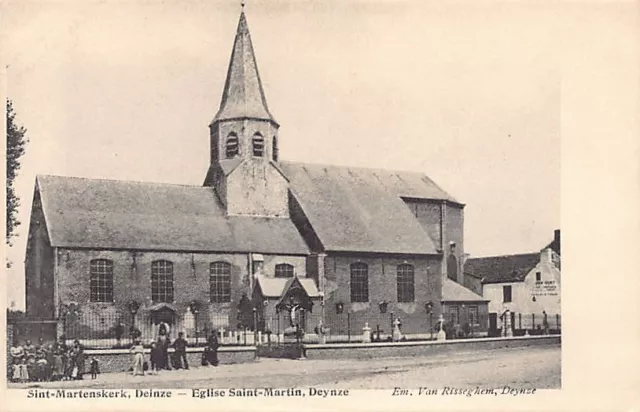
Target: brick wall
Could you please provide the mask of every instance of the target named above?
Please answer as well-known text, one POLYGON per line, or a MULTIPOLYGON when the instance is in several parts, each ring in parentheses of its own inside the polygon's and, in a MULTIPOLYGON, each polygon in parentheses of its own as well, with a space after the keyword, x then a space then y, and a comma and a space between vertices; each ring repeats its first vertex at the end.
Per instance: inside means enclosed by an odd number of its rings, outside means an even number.
MULTIPOLYGON (((235 329, 238 323, 238 304, 244 292, 250 297, 247 254, 221 254, 154 252, 79 250, 64 249, 60 251, 57 270, 60 300, 64 303, 75 302, 79 304, 81 311, 77 321, 88 326, 89 319, 100 319, 102 313, 106 323, 99 328, 108 329, 114 327, 119 315, 127 330, 131 322, 127 306, 130 301, 136 300, 140 305, 135 321, 138 329, 152 328, 150 314, 147 309, 151 304, 151 265, 153 261, 163 259, 173 262, 174 284, 174 306, 176 310, 176 323, 172 330, 172 338, 176 337, 177 331, 185 328, 182 321, 189 311, 188 306, 194 299, 203 303, 198 318, 198 331, 213 327, 229 329, 235 329), (114 279, 114 302, 99 303, 90 301, 89 267, 91 259, 109 259, 113 261, 114 279), (231 264, 231 302, 223 303, 210 303, 209 278, 210 262, 223 261, 231 264)), ((273 273, 275 265, 279 263, 288 263, 293 265, 297 273, 305 273, 306 257, 264 255, 264 270, 269 273, 273 273)))
MULTIPOLYGON (((107 350, 97 351, 87 350, 86 353, 89 360, 92 356, 98 360, 101 373, 124 372, 128 371, 132 366, 134 356, 125 350, 107 350)), ((245 348, 220 348, 218 352, 218 358, 221 365, 243 363, 251 362, 255 360, 256 347, 247 347, 245 348)), ((199 348, 189 348, 187 355, 187 360, 190 366, 200 366, 203 349, 199 348)), ((144 356, 145 361, 149 362, 149 354, 147 350, 144 356)))
POLYGON ((405 200, 405 201, 418 221, 425 230, 432 241, 436 249, 441 248, 441 202, 437 202, 420 200, 405 200))
POLYGON ((305 345, 305 356, 309 359, 377 359, 383 357, 405 357, 426 356, 435 354, 462 351, 495 350, 506 348, 513 348, 552 345, 557 346, 561 344, 561 338, 558 334, 554 336, 520 337, 508 338, 487 338, 424 342, 407 342, 360 344, 328 344, 324 345, 312 344, 305 345))
POLYGON ((429 328, 425 303, 431 300, 434 304, 433 312, 440 314, 441 291, 440 262, 438 257, 413 257, 409 258, 353 256, 329 254, 325 260, 325 324, 332 328, 331 334, 347 332, 347 312, 350 312, 351 329, 353 334, 361 334, 366 321, 374 330, 377 324, 388 334, 391 325, 391 313, 402 320, 402 332, 407 333, 428 332, 429 328), (351 303, 350 290, 350 264, 361 262, 368 264, 369 287, 369 303, 351 303), (415 301, 411 303, 399 303, 397 299, 397 266, 404 263, 413 264, 415 273, 415 301), (378 304, 383 301, 388 302, 387 313, 381 313, 378 304), (336 314, 336 305, 339 301, 344 304, 344 314, 336 314))

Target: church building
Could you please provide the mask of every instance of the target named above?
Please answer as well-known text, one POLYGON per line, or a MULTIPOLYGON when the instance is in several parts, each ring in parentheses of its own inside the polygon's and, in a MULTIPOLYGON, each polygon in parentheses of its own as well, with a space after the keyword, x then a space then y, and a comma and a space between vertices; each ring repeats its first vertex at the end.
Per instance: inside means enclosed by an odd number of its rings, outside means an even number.
POLYGON ((276 331, 276 322, 290 323, 291 308, 299 308, 301 327, 310 334, 321 321, 336 333, 360 333, 364 324, 389 330, 391 314, 401 320, 403 334, 429 333, 429 311, 435 321, 442 311, 444 281, 464 282, 460 262, 464 252, 464 206, 426 176, 419 173, 289 162, 279 150, 279 124, 271 112, 262 85, 244 11, 238 24, 219 109, 209 124, 210 164, 202 186, 149 183, 41 175, 36 178, 26 255, 26 308, 29 318, 65 319, 64 330, 57 333, 110 337, 119 328, 138 328, 144 336, 153 337, 160 323, 168 324, 173 332, 184 331, 191 337, 211 328, 230 330, 245 328, 276 331))

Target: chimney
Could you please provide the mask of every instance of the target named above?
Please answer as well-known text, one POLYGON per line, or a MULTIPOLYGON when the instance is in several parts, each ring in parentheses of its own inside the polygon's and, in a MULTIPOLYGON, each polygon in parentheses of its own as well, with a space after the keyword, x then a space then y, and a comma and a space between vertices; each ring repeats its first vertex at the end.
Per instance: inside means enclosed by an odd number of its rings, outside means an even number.
POLYGON ((542 250, 540 255, 540 261, 542 262, 553 263, 553 251, 551 248, 547 248, 543 250, 542 250))

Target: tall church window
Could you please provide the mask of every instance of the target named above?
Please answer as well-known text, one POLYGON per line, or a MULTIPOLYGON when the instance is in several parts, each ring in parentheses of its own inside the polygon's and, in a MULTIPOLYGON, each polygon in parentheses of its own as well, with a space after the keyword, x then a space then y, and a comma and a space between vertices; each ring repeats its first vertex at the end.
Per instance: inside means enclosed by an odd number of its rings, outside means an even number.
POLYGON ((226 158, 232 158, 238 155, 239 153, 239 145, 238 138, 236 134, 232 132, 228 135, 226 143, 226 158))
POLYGON ((173 262, 163 260, 152 261, 151 270, 151 298, 154 303, 161 302, 165 302, 169 303, 173 302, 174 298, 173 266, 173 262))
POLYGON ((415 298, 415 286, 414 269, 413 265, 407 264, 402 264, 397 266, 397 298, 398 302, 413 302, 415 298))
POLYGON ((273 161, 277 162, 278 160, 278 151, 277 136, 273 136, 272 145, 272 155, 273 161))
POLYGON ((294 276, 294 269, 292 265, 288 264, 284 263, 286 264, 277 264, 275 267, 275 277, 278 278, 290 278, 294 276))
POLYGON ((103 259, 95 259, 90 261, 90 302, 113 302, 113 263, 111 260, 103 259))
POLYGON ((454 255, 450 255, 447 260, 447 274, 448 278, 452 280, 457 282, 458 267, 456 258, 454 255))
POLYGON ((368 279, 368 266, 364 263, 359 262, 350 265, 350 286, 351 302, 369 302, 368 279))
POLYGON ((210 264, 210 302, 222 303, 231 301, 231 267, 229 263, 223 262, 214 262, 210 264))
POLYGON ((258 157, 262 157, 264 154, 264 140, 263 136, 258 133, 256 133, 253 137, 252 141, 253 155, 254 156, 258 157))

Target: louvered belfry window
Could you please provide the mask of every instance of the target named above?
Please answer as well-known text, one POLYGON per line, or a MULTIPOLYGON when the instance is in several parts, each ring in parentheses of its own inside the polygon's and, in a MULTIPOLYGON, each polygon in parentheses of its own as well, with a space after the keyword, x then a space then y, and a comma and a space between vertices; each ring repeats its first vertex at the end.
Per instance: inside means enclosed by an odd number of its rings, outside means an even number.
POLYGON ((164 260, 160 260, 152 262, 151 285, 151 295, 153 303, 162 302, 171 303, 174 299, 173 267, 172 262, 164 260))
POLYGON ((350 265, 350 282, 351 302, 369 302, 368 277, 368 266, 364 263, 359 262, 350 265))
POLYGON ((90 261, 90 302, 113 302, 113 263, 111 260, 103 259, 95 259, 90 261))
POLYGON ((256 133, 253 137, 252 141, 253 151, 253 156, 260 157, 264 156, 264 138, 258 133, 256 133))
POLYGON ((227 138, 226 143, 226 158, 232 158, 238 155, 239 153, 239 144, 237 135, 234 133, 230 133, 227 138))

